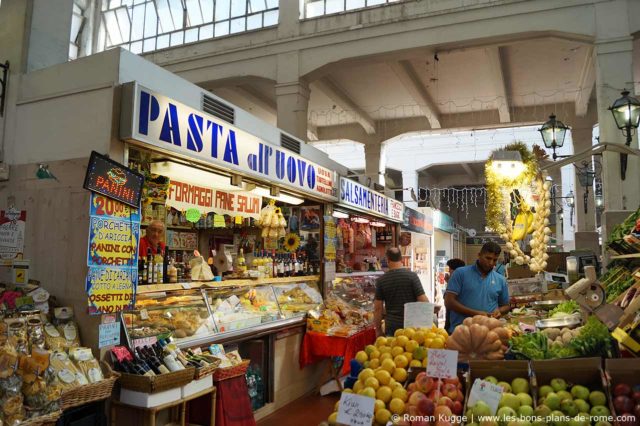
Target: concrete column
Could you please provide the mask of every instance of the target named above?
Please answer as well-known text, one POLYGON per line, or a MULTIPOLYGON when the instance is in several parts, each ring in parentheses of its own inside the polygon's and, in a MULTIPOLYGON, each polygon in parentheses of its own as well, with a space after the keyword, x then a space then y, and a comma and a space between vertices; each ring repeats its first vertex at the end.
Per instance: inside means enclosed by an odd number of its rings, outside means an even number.
POLYGON ((384 186, 385 183, 384 174, 385 169, 384 162, 384 152, 382 144, 377 140, 373 139, 365 143, 365 176, 372 179, 370 180, 384 186))
POLYGON ((32 71, 67 62, 69 58, 70 31, 73 8, 73 0, 33 0, 32 4, 27 63, 27 73, 32 71))
MULTIPOLYGON (((601 142, 625 144, 625 138, 615 124, 614 118, 608 108, 619 97, 623 88, 628 88, 633 94, 633 40, 629 26, 629 6, 627 1, 617 1, 596 5, 596 23, 597 37, 595 43, 596 87, 598 120, 601 142)), ((637 157, 629 157, 625 181, 620 178, 620 155, 616 153, 604 153, 603 158, 603 185, 605 212, 620 210, 635 210, 640 203, 640 191, 638 191, 639 161, 637 157)), ((637 137, 633 138, 632 147, 638 148, 637 137)), ((610 230, 604 230, 605 234, 610 230)))
MULTIPOLYGON (((576 187, 574 191, 576 195, 576 232, 589 231, 595 231, 595 192, 593 186, 589 188, 587 200, 587 211, 585 214, 585 209, 584 196, 587 191, 580 183, 580 173, 578 168, 574 167, 576 187)), ((593 127, 587 127, 585 128, 572 128, 571 132, 574 148, 574 152, 582 151, 589 148, 592 144, 592 137, 593 127)), ((585 163, 581 163, 576 166, 583 167, 585 163)))
POLYGON ((279 15, 278 34, 280 39, 298 36, 300 32, 299 30, 300 14, 300 4, 296 1, 279 2, 279 15))
POLYGON ((276 84, 277 126, 281 129, 303 140, 307 141, 308 104, 309 100, 309 88, 307 83, 300 80, 276 84))
POLYGON ((416 209, 418 206, 418 202, 413 200, 411 194, 412 189, 417 199, 419 195, 419 184, 418 175, 417 171, 413 170, 402 170, 402 184, 403 188, 411 188, 403 191, 403 201, 405 205, 411 208, 416 209))

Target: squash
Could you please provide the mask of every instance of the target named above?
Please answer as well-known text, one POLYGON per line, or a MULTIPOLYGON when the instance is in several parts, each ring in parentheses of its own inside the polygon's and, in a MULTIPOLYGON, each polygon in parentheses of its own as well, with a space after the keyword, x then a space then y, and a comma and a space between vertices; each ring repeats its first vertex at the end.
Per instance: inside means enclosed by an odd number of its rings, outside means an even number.
POLYGON ((502 359, 504 355, 503 345, 497 333, 490 331, 487 326, 474 323, 469 326, 463 324, 457 327, 447 341, 446 345, 447 349, 456 350, 459 352, 459 359, 463 360, 476 359, 487 359, 488 354, 492 354, 493 359, 502 359))

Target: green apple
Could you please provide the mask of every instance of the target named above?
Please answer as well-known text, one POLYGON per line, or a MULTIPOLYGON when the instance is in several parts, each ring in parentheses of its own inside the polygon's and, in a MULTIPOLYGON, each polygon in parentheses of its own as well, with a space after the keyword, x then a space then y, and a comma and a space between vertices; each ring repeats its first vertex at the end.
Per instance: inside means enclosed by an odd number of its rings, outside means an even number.
POLYGON ((533 398, 527 393, 521 392, 516 395, 520 401, 521 406, 533 406, 533 398))
POLYGON ((599 421, 595 423, 595 426, 612 426, 610 422, 606 421, 599 421))
POLYGON ((499 405, 500 409, 502 407, 509 407, 513 409, 514 411, 518 409, 520 407, 521 403, 519 398, 515 395, 511 393, 503 393, 499 405))
POLYGON ((479 426, 499 426, 499 423, 495 421, 491 420, 485 420, 480 422, 479 426))
POLYGON ((529 405, 523 405, 518 408, 517 412, 520 417, 531 418, 534 414, 534 409, 529 405))
POLYGON ((475 418, 482 417, 490 416, 491 414, 491 408, 483 401, 477 401, 475 405, 471 408, 472 413, 475 418))
POLYGON ((541 397, 545 397, 550 393, 554 391, 554 390, 551 386, 547 385, 542 385, 539 390, 539 394, 541 397))
POLYGON ((557 394, 561 401, 567 399, 573 400, 573 397, 570 392, 566 391, 558 391, 557 394))
POLYGON ((544 405, 538 405, 534 411, 534 415, 542 420, 543 420, 550 415, 552 411, 548 406, 544 405))
POLYGON ((500 382, 498 382, 497 385, 503 388, 503 392, 512 392, 512 389, 510 384, 506 382, 502 381, 500 382))
POLYGON ((567 415, 568 416, 573 417, 577 415, 579 411, 574 402, 572 399, 563 399, 561 402, 560 407, 561 411, 567 415))
POLYGON ((549 425, 550 424, 556 426, 567 426, 569 422, 565 420, 566 418, 565 414, 560 411, 556 410, 550 414, 551 418, 549 425))
POLYGON ((565 380, 560 378, 555 378, 553 379, 552 379, 550 384, 551 386, 554 390, 556 392, 562 391, 567 389, 567 384, 565 380))
POLYGON ((467 423, 467 426, 479 426, 477 423, 473 422, 469 423, 467 423))
POLYGON ((484 378, 485 381, 490 382, 494 384, 497 384, 498 382, 497 378, 496 378, 493 376, 488 376, 484 378))
POLYGON ((585 400, 581 399, 575 399, 574 402, 579 412, 584 413, 588 413, 590 410, 590 406, 585 400))
POLYGON ((497 411, 496 415, 498 418, 498 422, 500 426, 505 426, 507 425, 509 421, 513 420, 517 415, 516 411, 512 408, 507 406, 503 406, 497 411))
POLYGON ((557 410, 560 406, 561 400, 558 395, 554 392, 550 392, 546 397, 544 402, 549 408, 553 410, 557 410))
POLYGON ((600 405, 596 405, 591 408, 590 413, 591 416, 599 417, 602 418, 598 420, 601 420, 610 415, 610 412, 608 408, 604 406, 600 405))
POLYGON ((607 399, 604 393, 600 391, 594 391, 590 393, 589 397, 589 401, 592 406, 602 406, 606 405, 607 399))
POLYGON ((571 395, 572 395, 574 399, 580 399, 584 400, 588 399, 589 395, 589 389, 584 386, 578 385, 574 385, 571 389, 571 395))
POLYGON ((569 426, 590 426, 590 422, 588 418, 587 416, 587 418, 576 416, 569 420, 568 425, 569 426))
POLYGON ((523 378, 516 378, 512 381, 511 386, 511 388, 514 394, 523 393, 529 393, 529 383, 527 379, 523 378))

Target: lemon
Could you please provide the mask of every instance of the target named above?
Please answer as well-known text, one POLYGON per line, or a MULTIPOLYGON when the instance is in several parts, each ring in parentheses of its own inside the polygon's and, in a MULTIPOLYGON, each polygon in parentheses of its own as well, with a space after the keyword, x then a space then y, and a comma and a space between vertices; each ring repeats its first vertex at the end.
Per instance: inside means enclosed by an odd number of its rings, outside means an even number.
POLYGON ((403 368, 396 368, 393 373, 393 378, 398 382, 405 382, 407 378, 407 371, 403 368))
POLYGON ((386 353, 390 353, 392 349, 391 346, 385 346, 387 345, 379 347, 379 351, 381 355, 386 353))
POLYGON ((394 333, 394 337, 402 336, 404 332, 404 329, 397 329, 394 333))
POLYGON ((428 360, 426 356, 422 361, 422 367, 426 367, 425 368, 427 367, 427 362, 428 360))
POLYGON ((409 338, 403 335, 396 338, 396 345, 401 347, 404 348, 409 341, 409 338))
POLYGON ((425 339, 432 339, 432 340, 440 336, 436 333, 432 331, 430 331, 425 335, 425 339))
POLYGON ((404 402, 406 402, 408 398, 408 393, 406 389, 405 389, 401 386, 397 387, 392 390, 392 399, 399 399, 403 401, 404 402))
POLYGON ((373 360, 369 361, 369 368, 376 370, 380 365, 380 360, 376 358, 377 359, 371 359, 373 360))
POLYGON ((396 366, 393 360, 391 359, 386 359, 382 361, 381 366, 382 369, 388 371, 389 373, 393 373, 396 366))
POLYGON ((370 377, 365 380, 364 385, 365 387, 369 387, 375 389, 373 390, 377 390, 380 387, 379 382, 375 377, 370 377))
POLYGON ((358 393, 359 395, 375 398, 376 394, 376 392, 373 388, 369 387, 366 387, 359 392, 358 393))
POLYGON ((369 359, 370 361, 375 359, 379 358, 381 354, 379 350, 375 349, 369 354, 369 359))
POLYGON ((403 347, 399 346, 395 346, 391 351, 391 355, 395 358, 397 356, 404 353, 405 352, 403 347))
POLYGON ((425 347, 427 348, 431 348, 432 343, 434 339, 430 338, 426 338, 424 344, 425 347))
POLYGON ((334 406, 334 412, 337 412, 339 409, 339 402, 341 401, 336 401, 336 404, 334 406))
POLYGON ((362 381, 360 380, 358 380, 354 383, 353 388, 353 392, 359 394, 360 392, 364 387, 364 385, 362 381))
POLYGON ((389 405, 389 409, 391 413, 400 415, 404 413, 405 409, 405 403, 399 398, 394 398, 390 401, 389 405))
POLYGON ((432 342, 430 348, 435 349, 443 349, 445 345, 445 340, 441 337, 436 337, 432 342))
POLYGON ((418 368, 422 367, 422 361, 415 359, 417 360, 411 360, 409 366, 409 367, 418 368))
POLYGON ((375 375, 373 369, 369 368, 364 368, 366 369, 361 370, 358 376, 358 379, 362 381, 364 383, 366 380, 367 379, 374 376, 375 375))
POLYGON ((391 381, 391 373, 385 370, 380 370, 375 373, 375 377, 381 385, 389 385, 390 379, 391 381))
POLYGON ((422 331, 418 331, 414 334, 413 338, 419 345, 424 343, 425 337, 425 333, 422 331))
POLYGON ((387 338, 383 336, 381 336, 377 338, 375 342, 375 346, 378 347, 385 346, 387 341, 387 338))
POLYGON ((441 335, 441 336, 446 338, 449 337, 448 333, 445 329, 439 328, 436 332, 441 335))
POLYGON ((331 414, 328 419, 328 423, 331 425, 333 425, 337 424, 337 418, 338 414, 339 413, 335 412, 331 414))
POLYGON ((384 360, 388 359, 392 360, 393 358, 392 354, 390 352, 386 352, 382 354, 381 354, 379 358, 380 362, 383 362, 384 360))
POLYGON ((406 328, 404 331, 403 335, 410 339, 412 339, 416 331, 414 328, 406 328))
POLYGON ((376 399, 374 403, 374 413, 381 409, 385 409, 386 407, 386 403, 383 401, 379 399, 376 399))
POLYGON ((353 392, 353 390, 348 388, 345 389, 341 392, 345 393, 349 393, 352 394, 353 392))
POLYGON ((394 358, 395 367, 398 368, 405 368, 410 363, 405 355, 399 355, 394 358))
POLYGON ((393 390, 397 384, 398 386, 398 384, 392 376, 388 384, 388 386, 392 388, 393 390))
POLYGON ((387 424, 391 416, 391 414, 389 410, 385 409, 379 409, 375 414, 375 418, 376 422, 380 424, 385 425, 387 424))
POLYGON ((413 354, 410 352, 405 352, 403 355, 406 357, 408 362, 411 362, 413 359, 413 354))
POLYGON ((374 345, 367 345, 364 350, 365 353, 369 356, 373 351, 377 349, 374 345))
POLYGON ((413 340, 409 340, 405 346, 406 353, 407 352, 412 352, 417 348, 419 347, 419 343, 417 341, 413 340))
POLYGON ((368 360, 368 356, 366 352, 362 351, 360 351, 356 353, 355 359, 361 364, 368 360))
POLYGON ((397 346, 396 339, 397 338, 393 337, 387 339, 387 346, 389 346, 391 348, 395 346, 397 346))
POLYGON ((377 390, 376 394, 376 398, 379 400, 383 401, 385 404, 389 402, 392 398, 392 390, 390 387, 386 386, 382 386, 377 390))

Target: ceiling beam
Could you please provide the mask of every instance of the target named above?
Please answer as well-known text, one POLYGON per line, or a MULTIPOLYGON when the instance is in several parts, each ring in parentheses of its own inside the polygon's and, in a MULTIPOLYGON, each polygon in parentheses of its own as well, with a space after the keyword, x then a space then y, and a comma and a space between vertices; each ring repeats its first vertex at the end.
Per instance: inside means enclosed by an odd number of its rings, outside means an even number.
POLYGON ((376 134, 376 129, 375 122, 371 116, 357 105, 348 95, 345 91, 338 86, 338 84, 328 77, 324 77, 311 83, 313 89, 316 89, 322 92, 338 106, 345 111, 353 114, 354 120, 361 125, 367 134, 376 134))
POLYGON ((581 71, 575 103, 575 112, 577 116, 582 117, 586 116, 588 109, 589 103, 595 83, 595 69, 593 55, 593 46, 586 46, 587 50, 585 60, 581 71))
POLYGON ((511 122, 509 94, 508 90, 506 77, 507 71, 502 57, 504 53, 504 49, 498 46, 492 46, 485 49, 493 78, 495 90, 496 90, 500 123, 507 123, 511 122))
POLYGON ((476 173, 472 170, 469 164, 464 162, 459 164, 461 165, 461 166, 469 177, 474 181, 478 180, 476 173))
POLYGON ((318 135, 318 131, 317 126, 316 126, 310 122, 308 122, 307 125, 307 139, 310 141, 317 141, 319 140, 318 135))
POLYGON ((432 129, 437 129, 441 128, 439 111, 436 105, 427 91, 410 61, 405 60, 394 62, 386 62, 397 76, 402 84, 417 104, 428 121, 432 129))
POLYGON ((277 114, 277 105, 275 101, 269 98, 250 85, 239 85, 234 87, 237 92, 241 96, 245 98, 250 102, 269 113, 277 114))

